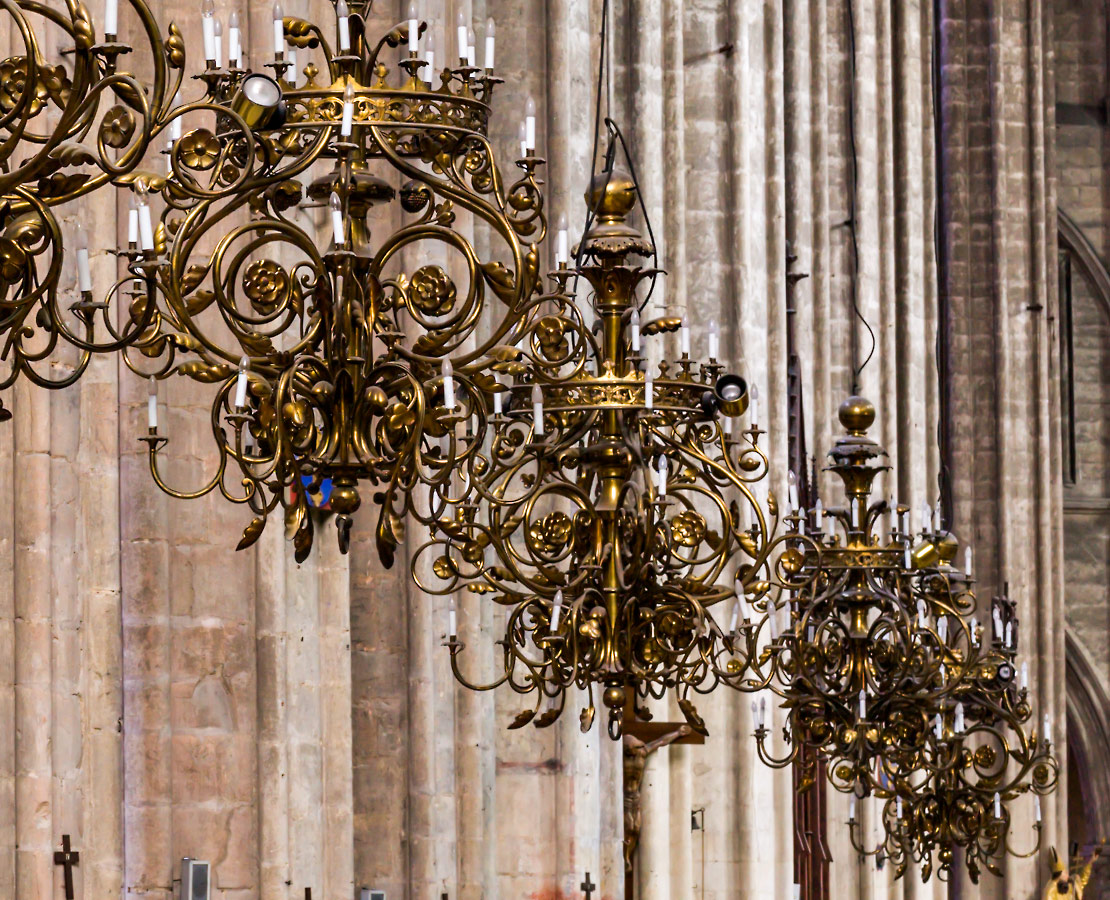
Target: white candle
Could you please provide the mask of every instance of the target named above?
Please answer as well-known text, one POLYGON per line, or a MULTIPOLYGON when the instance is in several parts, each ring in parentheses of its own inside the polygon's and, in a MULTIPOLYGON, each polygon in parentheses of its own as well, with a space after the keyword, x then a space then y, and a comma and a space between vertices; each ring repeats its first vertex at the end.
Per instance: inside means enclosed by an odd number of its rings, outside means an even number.
POLYGON ((938 742, 943 738, 943 723, 939 713, 935 716, 934 723, 934 731, 935 737, 938 742))
POLYGON ((954 714, 954 730, 956 734, 962 734, 965 729, 964 707, 961 701, 956 703, 954 714))
POLYGON ((690 331, 688 318, 684 313, 680 321, 680 347, 682 356, 689 357, 690 353, 690 331))
POLYGON ((665 496, 667 492, 668 472, 668 461, 666 455, 661 455, 657 465, 657 494, 661 497, 665 496))
POLYGON ((923 504, 921 511, 921 529, 923 533, 928 533, 932 520, 930 505, 927 502, 923 504))
POLYGON ((636 355, 639 355, 641 347, 641 318, 638 308, 633 307, 630 317, 629 325, 630 331, 631 352, 636 355))
POLYGON ((942 643, 946 643, 948 631, 948 621, 946 616, 943 615, 939 617, 937 625, 938 634, 942 643))
POLYGON ((210 67, 214 65, 216 57, 215 36, 215 8, 213 0, 205 0, 202 4, 202 27, 203 47, 206 61, 210 67))
POLYGON ((1047 713, 1044 715, 1043 724, 1044 738, 1046 743, 1051 743, 1052 738, 1051 735, 1051 721, 1049 716, 1047 713))
POLYGON ((529 96, 526 101, 525 114, 525 142, 529 151, 534 150, 536 146, 536 113, 537 107, 533 97, 529 96))
POLYGON ((408 47, 409 53, 415 55, 418 51, 419 29, 419 19, 415 2, 408 5, 408 47))
POLYGON ((749 420, 751 429, 756 429, 759 421, 758 407, 759 393, 757 386, 753 383, 749 389, 749 420))
POLYGON ((1028 690, 1028 681, 1029 669, 1028 662, 1026 661, 1022 663, 1020 674, 1020 686, 1022 690, 1028 690))
POLYGON ((866 690, 861 689, 858 696, 859 710, 859 718, 862 720, 866 719, 866 690))
MULTIPOLYGON (((503 411, 503 400, 501 391, 498 389, 493 392, 493 411, 495 415, 502 415, 503 411)), ((495 387, 500 388, 501 384, 499 375, 495 374, 494 377, 495 383, 495 387)))
POLYGON ((972 644, 974 646, 978 646, 979 640, 979 628, 977 618, 973 617, 970 622, 970 632, 972 644))
POLYGON ((533 431, 535 436, 544 436, 544 418, 543 393, 540 385, 535 384, 532 389, 531 396, 533 408, 533 431))
POLYGON ((477 62, 476 49, 476 41, 475 34, 472 28, 468 28, 467 37, 467 63, 469 67, 476 67, 477 62))
POLYGON ((792 513, 798 509, 799 503, 797 485, 797 477, 791 469, 788 473, 788 498, 789 508, 792 513))
POLYGON ((965 549, 965 573, 968 578, 972 578, 972 570, 973 550, 970 544, 965 549))
POLYGON ((341 201, 337 193, 332 192, 330 196, 329 203, 333 232, 333 240, 336 246, 342 246, 345 242, 345 233, 344 220, 341 201))
POLYGON ((927 627, 926 610, 926 606, 923 600, 919 599, 917 602, 917 612, 918 628, 923 630, 927 627))
POLYGON ((1003 637, 1003 626, 999 609, 996 605, 992 610, 993 632, 993 639, 1001 641, 1003 637))
POLYGON ((273 47, 276 59, 282 60, 284 55, 285 45, 283 18, 283 12, 280 3, 275 2, 272 9, 273 27, 273 47))
POLYGON ((353 129, 354 99, 354 90, 352 82, 348 81, 344 93, 344 99, 341 126, 341 137, 350 137, 353 129))
POLYGON ((457 15, 457 39, 460 61, 466 63, 469 44, 468 35, 469 28, 464 14, 461 9, 457 15))
POLYGON ((911 548, 907 543, 904 549, 904 558, 903 562, 905 570, 910 570, 912 567, 911 548))
POLYGON ((794 900, 801 900, 801 885, 797 883, 793 884, 793 896, 794 900))
POLYGON ((900 514, 900 529, 904 534, 908 534, 909 526, 909 509, 903 509, 900 514))
POLYGON ((558 221, 557 228, 555 259, 556 268, 569 261, 569 241, 567 217, 565 213, 561 213, 558 221))
POLYGON ((1033 797, 1034 805, 1035 821, 1040 824, 1042 820, 1042 813, 1040 799, 1038 795, 1034 794, 1033 797))
POLYGON ((453 374, 453 366, 450 359, 444 359, 441 366, 441 371, 443 382, 444 405, 449 411, 455 408, 455 394, 453 374))
POLYGON ((487 21, 485 37, 485 55, 484 66, 487 71, 494 69, 495 55, 495 24, 494 20, 491 16, 487 21))
POLYGON ((1012 649, 1012 622, 1007 622, 1005 626, 1004 637, 1004 649, 1012 649))
POLYGON ((558 630, 563 602, 563 594, 561 590, 557 590, 555 594, 552 612, 550 631, 555 632, 558 630))
MULTIPOLYGON (((181 137, 183 125, 181 116, 176 116, 170 123, 170 141, 175 142, 181 137)), ((178 108, 181 104, 180 93, 175 95, 172 105, 174 109, 178 108)))
POLYGON ((145 252, 153 251, 154 245, 153 228, 150 207, 146 199, 145 191, 141 191, 138 198, 139 245, 141 250, 145 252))
POLYGON ((849 814, 848 818, 850 823, 855 821, 856 817, 856 807, 857 801, 854 795, 850 797, 849 804, 849 814))
POLYGON ((244 356, 240 360, 234 400, 234 405, 235 409, 243 409, 246 405, 246 394, 248 383, 248 377, 249 361, 248 357, 244 356))
POLYGON ((860 516, 859 501, 857 497, 852 497, 850 503, 850 521, 852 529, 860 527, 860 516))
POLYGON ((819 533, 824 531, 824 511, 823 504, 820 498, 818 498, 814 507, 816 529, 819 533))
POLYGON ((229 19, 228 52, 229 65, 234 68, 240 68, 241 56, 239 16, 237 11, 233 11, 229 19))
POLYGON ((896 798, 896 818, 900 821, 903 817, 903 801, 900 796, 896 798))
POLYGON ((457 634, 457 614, 455 597, 452 595, 449 602, 449 637, 454 638, 457 634))
POLYGON ((1001 819, 1002 817, 1000 793, 996 792, 994 795, 994 815, 995 819, 1001 819))
POLYGON ((711 319, 708 324, 708 355, 710 360, 716 360, 719 354, 719 327, 716 319, 711 319))
POLYGON ((520 145, 520 158, 523 159, 529 157, 529 147, 527 141, 527 127, 526 122, 522 120, 519 125, 518 130, 518 138, 520 145))
POLYGON ((150 392, 148 396, 148 427, 151 432, 156 432, 158 425, 157 398, 157 383, 155 378, 151 375, 150 380, 150 392))
POLYGON ((104 31, 106 42, 114 42, 118 32, 118 0, 105 0, 104 31))
POLYGON ((742 601, 738 598, 734 607, 729 627, 729 634, 736 634, 741 612, 741 605, 742 601))
POLYGON ((78 224, 75 238, 78 285, 78 290, 82 293, 91 293, 92 285, 88 246, 88 239, 86 231, 82 225, 78 224))
POLYGON ((939 501, 933 512, 933 531, 939 533, 943 530, 943 514, 941 505, 939 501))
POLYGON ((425 80, 429 86, 433 83, 435 66, 435 49, 434 32, 430 26, 425 38, 425 60, 427 64, 424 68, 425 80))
POLYGON ((644 402, 645 410, 651 411, 654 407, 654 386, 652 374, 649 367, 644 374, 644 402))
POLYGON ((340 53, 348 53, 350 49, 349 8, 346 0, 339 0, 336 4, 336 10, 338 29, 339 47, 340 53))
POLYGON ((222 25, 219 19, 216 19, 213 24, 214 46, 215 53, 213 58, 217 69, 222 68, 222 25))

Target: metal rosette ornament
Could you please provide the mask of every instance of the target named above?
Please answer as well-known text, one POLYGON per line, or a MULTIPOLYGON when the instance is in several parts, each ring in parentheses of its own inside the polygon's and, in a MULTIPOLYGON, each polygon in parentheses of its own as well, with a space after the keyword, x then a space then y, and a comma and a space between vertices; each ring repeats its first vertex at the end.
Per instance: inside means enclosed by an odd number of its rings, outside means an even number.
MULTIPOLYGON (((983 869, 1001 877, 1001 861, 1008 855, 1026 859, 1040 851, 1042 832, 1041 798, 1055 790, 1059 774, 1047 718, 1040 733, 1027 727, 1033 717, 1028 688, 1028 663, 1022 663, 1019 677, 1016 668, 1018 623, 1013 602, 1002 596, 993 601, 989 642, 986 629, 972 624, 975 639, 985 644, 976 667, 959 686, 943 709, 936 712, 914 768, 884 773, 874 793, 883 801, 883 838, 868 847, 854 813, 849 822, 851 839, 858 853, 892 859, 901 873, 910 862, 919 866, 925 880, 935 871, 945 879, 961 853, 971 880, 977 883, 983 869), (1018 801, 1032 806, 1033 836, 1014 834, 1012 811, 1018 801)), ((942 550, 941 570, 950 567, 950 557, 942 550)))
POLYGON ((486 690, 505 684, 532 700, 509 727, 548 726, 563 712, 571 689, 582 688, 589 697, 580 717, 583 731, 592 727, 598 699, 607 710, 609 735, 619 739, 626 709, 646 716, 642 701, 672 692, 693 729, 706 731, 691 695, 714 688, 729 671, 737 679, 755 652, 755 629, 745 629, 740 637, 723 627, 716 613, 732 614, 738 591, 761 603, 767 589, 769 543, 777 528, 773 497, 761 504, 754 487, 768 473, 757 427, 733 427, 750 403, 746 383, 712 358, 701 364, 691 358, 685 321, 669 317, 641 323, 638 287, 658 273, 635 262, 651 255, 652 247, 626 219, 637 203, 638 189, 627 173, 616 166, 595 176, 586 200, 597 216, 579 248, 580 267, 554 272, 555 291, 545 298, 548 311, 529 326, 518 345, 498 347, 489 362, 499 381, 487 447, 460 465, 454 486, 441 497, 441 514, 428 523, 433 536, 413 557, 413 575, 430 593, 476 592, 505 613, 497 671, 487 680, 464 673, 465 648, 452 627, 446 637, 456 678, 469 689, 486 690), (663 332, 680 332, 680 359, 648 367, 643 341, 663 332), (564 286, 579 274, 592 286, 586 317, 564 286))
MULTIPOLYGON (((80 379, 93 353, 117 350, 126 337, 115 332, 115 319, 92 296, 87 237, 79 225, 72 250, 78 271, 77 298, 63 278, 63 246, 57 208, 90 194, 111 182, 128 183, 163 120, 182 77, 184 46, 180 31, 172 23, 164 39, 148 7, 140 1, 128 4, 127 18, 137 20, 144 65, 152 74, 143 84, 121 66, 135 48, 117 39, 119 9, 115 0, 106 3, 104 21, 96 24, 83 4, 71 2, 49 7, 28 0, 6 4, 0 15, 12 37, 13 55, 0 61, 0 360, 0 391, 9 387, 21 376, 44 388, 63 388, 80 379), (61 48, 56 60, 50 60, 43 48, 51 43, 61 48)), ((11 418, 0 402, 0 420, 11 418)))
POLYGON ((298 561, 310 554, 314 531, 313 506, 324 502, 335 517, 340 549, 346 553, 354 514, 362 503, 362 481, 376 487, 379 555, 390 565, 417 487, 434 489, 479 448, 486 429, 485 398, 493 383, 481 366, 491 349, 520 327, 541 287, 534 245, 546 231, 536 170, 543 163, 528 149, 516 184, 505 186, 486 135, 495 76, 466 63, 434 74, 415 48, 425 22, 404 21, 374 43, 364 31, 363 5, 339 1, 326 27, 275 12, 276 53, 268 73, 244 70, 234 40, 225 63, 206 3, 204 97, 174 108, 165 175, 146 174, 137 186, 138 229, 125 252, 130 274, 112 290, 127 297, 129 321, 143 333, 126 348, 127 365, 154 383, 178 374, 212 387, 211 432, 219 457, 207 481, 188 489, 168 483, 158 463, 168 437, 159 431, 154 397, 146 436, 151 472, 162 491, 189 500, 216 490, 254 512, 238 547, 256 542, 272 512, 279 509, 298 561), (461 211, 489 229, 490 258, 484 260, 457 220, 461 211), (399 225, 373 234, 371 210, 398 208, 399 225), (411 51, 394 72, 380 59, 383 50, 407 40, 411 51), (289 56, 296 49, 305 63, 299 76, 289 56), (307 211, 312 206, 323 209, 323 229, 307 211))

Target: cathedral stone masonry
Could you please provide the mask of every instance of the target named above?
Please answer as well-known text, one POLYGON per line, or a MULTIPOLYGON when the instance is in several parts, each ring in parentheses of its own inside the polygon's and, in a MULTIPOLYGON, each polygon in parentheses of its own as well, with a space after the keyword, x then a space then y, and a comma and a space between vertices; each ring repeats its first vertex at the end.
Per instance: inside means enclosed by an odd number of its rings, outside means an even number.
MULTIPOLYGON (((1056 103, 1099 104, 1107 95, 1106 13, 1087 0, 613 0, 611 16, 612 115, 629 139, 666 275, 653 298, 654 314, 688 314, 696 354, 704 352, 708 319, 720 321, 722 356, 762 392, 774 492, 786 494, 786 247, 797 257, 796 322, 810 450, 822 464, 859 362, 875 343, 859 387, 878 407, 876 431, 896 472, 880 490, 915 510, 936 500, 940 470, 937 328, 950 329, 953 522, 961 541, 974 543, 980 598, 1008 589, 1017 600, 1036 709, 1065 734, 1065 630, 1073 631, 1102 679, 1110 675, 1107 373, 1109 312, 1081 285, 1075 309, 1078 485, 1063 487, 1056 207, 1072 216, 1104 259, 1109 252, 1105 130, 1056 123, 1056 103), (934 98, 933 28, 940 28, 940 94, 934 98), (937 317, 942 296, 952 311, 947 325, 937 317), (937 247, 948 267, 937 279, 937 247)), ((589 870, 603 900, 623 898, 621 751, 598 727, 582 736, 573 708, 551 729, 505 729, 522 706, 510 690, 473 695, 455 685, 442 639, 449 598, 422 594, 408 578, 409 555, 421 538, 413 528, 392 571, 381 568, 372 537, 376 508, 364 501, 346 558, 337 552, 329 525, 300 566, 276 527, 245 552, 232 551, 249 516, 217 496, 187 503, 165 498, 150 481, 142 433, 147 386, 110 358, 65 393, 16 388, 13 422, 0 424, 0 898, 56 900, 63 872, 52 861, 64 832, 82 856, 74 877, 81 900, 169 900, 185 855, 213 863, 213 900, 340 900, 372 886, 392 900, 571 900, 589 870)), ((791 772, 766 770, 756 757, 749 697, 719 691, 698 703, 712 733, 704 746, 665 747, 648 761, 636 880, 638 900, 793 896, 791 772)), ((497 20, 500 76, 490 137, 505 167, 517 156, 516 129, 527 94, 537 99, 549 214, 581 223, 589 167, 601 0, 419 0, 420 15, 435 22, 440 61, 453 55, 455 13, 497 20)), ((859 862, 846 837, 847 801, 831 790, 828 828, 834 900, 1037 897, 1048 846, 1068 847, 1064 784, 1045 804, 1045 854, 1005 865, 1005 878, 952 886, 859 862)), ((182 485, 207 478, 211 462, 203 394, 182 382, 162 385, 169 480, 182 485)), ((126 227, 126 204, 95 201, 70 212, 89 228, 96 285, 116 279, 114 247, 126 227)), ((245 48, 257 66, 270 46, 271 0, 217 0, 219 16, 239 10, 245 48)), ((459 595, 459 634, 473 649, 502 625, 504 612, 459 595)), ((153 3, 163 23, 175 18, 191 50, 201 43, 197 9, 153 3)), ((406 17, 407 0, 376 2, 369 27, 377 32, 406 17)), ((328 0, 289 0, 286 14, 321 18, 328 0)), ((863 830, 877 828, 876 807, 862 803, 863 830)), ((495 648, 469 655, 469 663, 494 666, 495 648)), ((1015 829, 1032 826, 1032 809, 1019 805, 1015 829)), ((656 718, 674 722, 679 710, 660 703, 656 718)), ((770 723, 781 753, 781 712, 770 723)))

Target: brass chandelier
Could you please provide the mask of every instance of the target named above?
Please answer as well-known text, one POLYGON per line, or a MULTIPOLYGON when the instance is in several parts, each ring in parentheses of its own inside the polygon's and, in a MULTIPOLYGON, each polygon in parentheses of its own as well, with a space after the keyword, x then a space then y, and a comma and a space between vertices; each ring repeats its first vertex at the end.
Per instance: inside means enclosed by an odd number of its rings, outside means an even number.
POLYGON ((854 846, 862 854, 889 858, 900 876, 911 862, 919 864, 926 880, 935 868, 947 874, 956 849, 964 849, 969 874, 977 881, 982 865, 997 873, 996 859, 1009 852, 1009 803, 1024 793, 1046 794, 1056 786, 1058 769, 1047 734, 1027 733, 1025 725, 1031 717, 1025 665, 1019 682, 1015 664, 1018 623, 1013 604, 999 598, 992 606, 989 632, 979 624, 970 575, 954 567, 959 542, 925 511, 920 536, 910 535, 908 507, 870 501, 875 477, 887 468, 878 462, 886 452, 865 433, 875 419, 873 405, 854 396, 841 405, 840 420, 846 431, 829 453, 830 469, 843 481, 846 505, 826 510, 820 504, 786 517, 795 528, 785 539, 783 588, 791 598, 790 626, 773 645, 774 689, 784 698, 790 754, 775 759, 766 746, 768 728, 757 720, 756 740, 760 759, 775 767, 797 762, 807 767, 801 784, 812 784, 818 763, 826 763, 830 784, 853 797, 849 825, 854 846), (883 838, 869 848, 855 813, 856 799, 871 796, 882 799, 883 838))
POLYGON ((757 412, 744 379, 725 373, 712 332, 707 362, 691 358, 688 325, 675 316, 640 322, 643 300, 636 290, 658 272, 637 264, 655 249, 627 220, 640 196, 633 178, 611 162, 593 181, 586 202, 596 217, 578 249, 576 266, 555 271, 545 312, 525 331, 521 345, 496 347, 490 367, 502 381, 484 451, 468 456, 455 481, 435 493, 430 540, 413 555, 413 578, 426 590, 449 595, 464 587, 505 609, 500 671, 489 681, 475 681, 460 666, 464 645, 452 631, 448 638, 455 677, 469 688, 486 690, 505 684, 535 700, 510 726, 549 725, 562 713, 570 688, 583 688, 590 698, 579 716, 586 731, 595 717, 595 688, 608 712, 608 734, 620 738, 626 709, 646 718, 643 701, 672 691, 692 728, 705 732, 691 695, 709 691, 723 680, 742 682, 755 649, 756 629, 724 624, 744 594, 760 609, 769 586, 771 539, 778 525, 773 494, 761 503, 754 486, 766 476, 769 464, 760 447, 757 412), (680 358, 648 364, 646 343, 657 335, 678 332, 680 358), (592 291, 581 305, 567 284, 584 276, 592 291), (750 425, 742 431, 733 422, 747 411, 750 425), (430 560, 434 583, 421 577, 430 560))
MULTIPOLYGON (((132 50, 111 31, 96 45, 85 8, 72 4, 69 30, 78 46, 74 75, 40 65, 30 36, 27 55, 4 64, 27 76, 7 96, 5 150, 39 139, 45 148, 6 177, 5 243, 0 246, 5 286, 13 295, 3 307, 11 381, 22 372, 45 384, 33 367, 63 341, 82 351, 81 365, 55 387, 75 382, 92 352, 123 352, 128 367, 152 382, 147 441, 151 473, 161 489, 179 498, 195 498, 216 490, 254 512, 239 547, 257 540, 271 511, 280 506, 299 561, 310 552, 313 526, 308 499, 330 480, 330 501, 344 552, 363 480, 379 487, 378 549, 389 563, 416 484, 437 484, 448 470, 439 442, 458 414, 446 396, 453 380, 462 396, 481 396, 491 383, 475 364, 522 323, 539 284, 535 246, 547 232, 536 173, 534 108, 526 118, 521 177, 506 188, 486 135, 494 86, 492 29, 486 46, 487 68, 475 66, 468 47, 457 66, 434 71, 417 50, 424 24, 413 16, 373 42, 365 32, 366 3, 337 0, 334 21, 324 27, 275 11, 272 74, 244 70, 236 23, 231 23, 227 60, 210 0, 203 6, 205 65, 200 99, 177 104, 186 59, 176 27, 163 42, 145 5, 136 4, 156 66, 151 92, 115 70, 118 58, 132 50), (133 191, 128 246, 119 251, 128 273, 99 298, 92 291, 87 251, 77 250, 80 301, 61 309, 61 236, 52 209, 110 181, 133 191), (154 384, 175 374, 212 386, 211 429, 219 460, 209 480, 193 490, 171 486, 159 470, 159 453, 168 440, 159 430, 154 384), (484 262, 456 222, 462 211, 489 225, 496 258, 484 262), (88 134, 101 93, 120 99, 99 122, 97 158, 61 139, 88 134), (398 204, 409 221, 376 240, 366 220, 371 208, 398 204), (315 226, 298 224, 297 213, 306 199, 329 209, 322 247, 315 226), (166 138, 167 174, 137 170, 144 150, 166 138), (38 137, 30 129, 45 114, 46 97, 67 105, 55 131, 38 137), (444 265, 406 262, 434 246, 455 257, 444 265), (408 54, 393 73, 382 60, 382 50, 408 42, 408 54), (309 53, 302 84, 289 58, 296 50, 309 53), (100 173, 57 176, 62 167, 94 165, 100 173), (495 325, 482 340, 476 330, 492 317, 495 325), (43 171, 37 186, 17 186, 43 171)), ((482 403, 465 409, 475 436, 485 431, 482 403)), ((469 451, 461 438, 450 457, 463 459, 469 451)), ((115 28, 114 0, 110 0, 106 28, 115 28)), ((17 11, 21 34, 33 34, 17 11)))

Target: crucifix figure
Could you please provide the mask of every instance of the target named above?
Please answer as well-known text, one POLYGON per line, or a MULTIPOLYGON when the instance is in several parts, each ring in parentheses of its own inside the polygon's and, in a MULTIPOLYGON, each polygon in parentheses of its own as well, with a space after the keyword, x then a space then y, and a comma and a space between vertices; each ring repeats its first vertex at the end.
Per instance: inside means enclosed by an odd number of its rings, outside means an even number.
POLYGON ((626 730, 623 737, 624 803, 624 857, 626 873, 632 873, 634 855, 638 846, 642 825, 642 785, 648 756, 657 750, 692 734, 691 726, 683 724, 647 743, 626 730))
POLYGON ((64 895, 67 900, 75 900, 72 868, 79 864, 79 852, 71 850, 71 836, 65 833, 62 837, 62 850, 54 852, 54 864, 64 866, 64 895))
POLYGON ((585 895, 585 900, 591 900, 593 891, 598 887, 591 881, 590 872, 586 872, 585 879, 580 886, 585 895))

